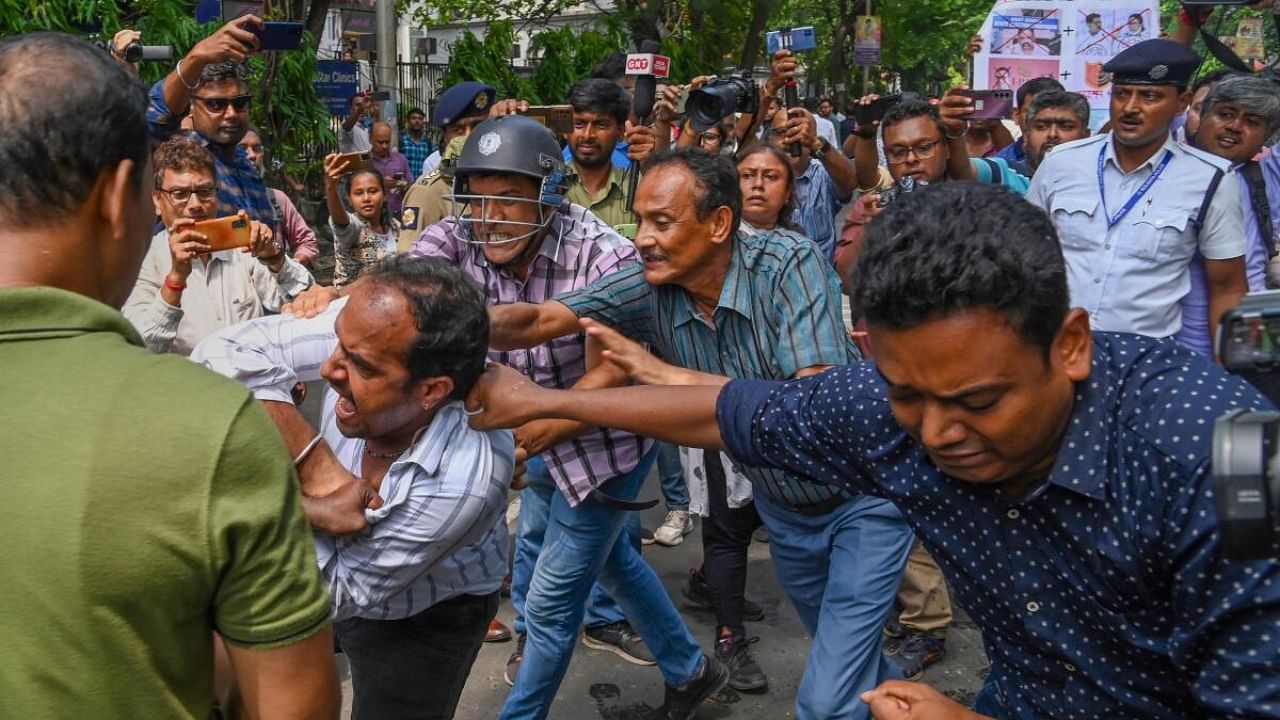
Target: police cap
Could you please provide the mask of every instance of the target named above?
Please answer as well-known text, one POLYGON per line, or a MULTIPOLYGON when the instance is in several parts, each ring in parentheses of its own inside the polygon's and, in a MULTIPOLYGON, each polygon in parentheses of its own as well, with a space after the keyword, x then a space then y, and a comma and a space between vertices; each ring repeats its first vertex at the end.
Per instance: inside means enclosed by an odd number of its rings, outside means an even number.
POLYGON ((466 81, 450 87, 441 94, 436 100, 434 123, 437 127, 444 128, 461 118, 479 115, 487 115, 497 93, 493 86, 475 81, 466 81))
POLYGON ((1103 71, 1113 74, 1112 83, 1117 84, 1173 85, 1186 87, 1202 61, 1197 54, 1182 44, 1166 39, 1152 39, 1134 45, 1121 52, 1103 66, 1103 71))

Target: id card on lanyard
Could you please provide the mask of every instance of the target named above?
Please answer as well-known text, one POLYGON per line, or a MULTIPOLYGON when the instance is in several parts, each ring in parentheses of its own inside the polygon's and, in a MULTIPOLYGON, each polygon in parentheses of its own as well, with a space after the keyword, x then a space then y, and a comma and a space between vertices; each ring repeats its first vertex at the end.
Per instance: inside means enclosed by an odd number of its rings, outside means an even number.
POLYGON ((1109 143, 1103 143, 1100 149, 1097 165, 1097 177, 1102 206, 1108 223, 1108 231, 1114 228, 1133 208, 1147 193, 1162 174, 1173 158, 1172 150, 1166 150, 1164 156, 1150 175, 1114 216, 1109 213, 1106 201, 1104 179, 1105 155, 1109 143))

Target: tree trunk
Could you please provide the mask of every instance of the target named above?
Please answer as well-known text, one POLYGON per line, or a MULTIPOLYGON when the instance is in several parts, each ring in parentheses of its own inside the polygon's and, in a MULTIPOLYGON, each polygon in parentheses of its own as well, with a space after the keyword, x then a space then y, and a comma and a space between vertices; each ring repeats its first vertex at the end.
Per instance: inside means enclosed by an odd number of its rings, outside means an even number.
MULTIPOLYGON (((739 62, 739 67, 743 69, 753 69, 761 54, 762 41, 772 6, 771 0, 753 0, 751 17, 739 62)), ((769 59, 765 57, 765 64, 769 65, 769 59)))

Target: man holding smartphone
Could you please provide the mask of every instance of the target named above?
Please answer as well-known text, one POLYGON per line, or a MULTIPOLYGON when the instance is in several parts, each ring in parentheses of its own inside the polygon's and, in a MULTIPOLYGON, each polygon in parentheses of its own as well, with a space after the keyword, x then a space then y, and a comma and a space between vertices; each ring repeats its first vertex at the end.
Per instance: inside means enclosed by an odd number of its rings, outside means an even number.
POLYGON ((392 148, 392 128, 388 123, 378 122, 373 125, 370 137, 372 146, 371 157, 374 166, 382 176, 387 199, 387 204, 394 217, 399 217, 405 190, 412 175, 408 159, 398 151, 392 148))
POLYGON ((227 216, 244 210, 251 219, 271 225, 277 221, 269 192, 258 170, 239 143, 249 128, 249 110, 252 99, 247 82, 249 70, 244 60, 259 50, 259 37, 253 30, 263 27, 263 21, 255 15, 248 15, 227 24, 197 44, 175 66, 174 70, 151 88, 147 120, 151 133, 156 140, 163 141, 182 131, 180 124, 189 109, 194 136, 215 155, 218 216, 227 216))

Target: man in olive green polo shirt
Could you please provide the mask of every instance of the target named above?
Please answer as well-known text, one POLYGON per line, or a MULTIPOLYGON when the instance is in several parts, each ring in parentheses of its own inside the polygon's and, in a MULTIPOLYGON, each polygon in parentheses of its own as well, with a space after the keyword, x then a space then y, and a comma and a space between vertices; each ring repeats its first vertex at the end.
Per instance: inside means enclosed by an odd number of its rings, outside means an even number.
POLYGON ((292 464, 269 418, 242 387, 175 356, 152 355, 118 310, 133 286, 154 223, 145 90, 106 53, 66 34, 39 33, 0 39, 0 164, 23 171, 0 173, 0 401, 0 455, 6 462, 0 500, 7 517, 0 525, 0 576, 5 579, 0 624, 0 716, 20 718, 210 718, 214 694, 214 633, 223 638, 246 714, 264 718, 337 718, 339 702, 326 589, 322 586, 292 464))
POLYGON ((629 239, 634 238, 636 218, 631 209, 629 173, 636 171, 629 161, 626 169, 614 165, 615 148, 623 137, 626 121, 631 109, 631 97, 611 80, 589 79, 578 83, 569 92, 569 102, 573 109, 573 129, 568 138, 568 147, 571 154, 570 173, 574 177, 565 196, 570 202, 587 208, 604 222, 629 239))

